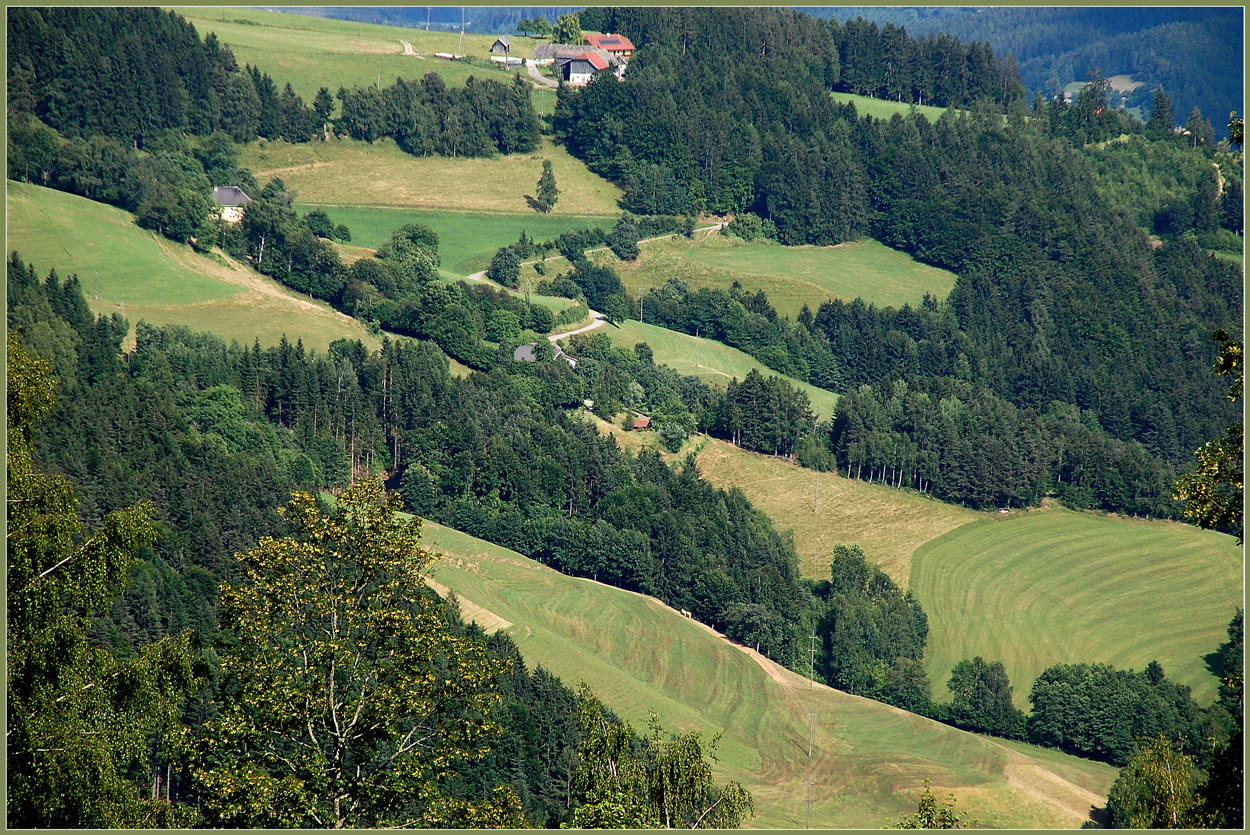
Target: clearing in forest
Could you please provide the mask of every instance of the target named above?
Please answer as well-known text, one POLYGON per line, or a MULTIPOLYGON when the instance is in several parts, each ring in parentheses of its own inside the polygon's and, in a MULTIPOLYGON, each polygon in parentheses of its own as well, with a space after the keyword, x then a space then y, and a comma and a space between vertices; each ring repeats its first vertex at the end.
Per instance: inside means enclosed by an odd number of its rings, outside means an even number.
POLYGON ((1026 709, 1032 683, 1044 668, 1056 663, 1100 662, 1141 671, 1152 660, 1159 660, 1169 678, 1192 688, 1195 700, 1204 705, 1215 698, 1218 681, 1204 659, 1227 639, 1226 627, 1244 596, 1244 561, 1232 537, 1173 522, 1127 519, 1055 508, 997 515, 960 527, 919 548, 912 559, 909 586, 928 615, 930 630, 925 664, 937 699, 945 699, 950 671, 958 661, 979 655, 989 661, 1003 661, 1013 686, 1016 705, 1026 709))
POLYGON ((1050 750, 972 735, 882 704, 817 685, 727 640, 652 598, 560 574, 511 551, 428 522, 422 535, 425 546, 443 555, 429 574, 488 623, 504 622, 529 665, 543 665, 571 687, 585 680, 617 713, 641 729, 653 709, 668 728, 701 730, 706 738, 723 729, 716 779, 739 779, 754 796, 756 815, 746 825, 767 828, 802 828, 807 822, 808 779, 812 780, 811 827, 879 828, 913 812, 926 777, 940 796, 953 790, 961 808, 987 826, 1030 828, 1078 827, 1103 800, 1117 770, 1050 750))
POLYGON ((687 335, 661 327, 641 323, 635 320, 626 320, 616 325, 610 325, 602 330, 616 347, 632 349, 638 342, 645 342, 651 347, 656 365, 666 365, 683 375, 696 376, 723 390, 734 377, 742 381, 753 368, 765 376, 780 376, 796 388, 808 393, 812 410, 820 420, 831 420, 838 395, 770 369, 744 352, 715 341, 687 335))
POLYGON ((331 342, 339 338, 358 339, 373 350, 381 343, 361 323, 332 309, 328 304, 303 296, 217 252, 202 254, 137 226, 131 213, 62 192, 9 180, 7 184, 8 245, 42 276, 54 267, 63 279, 77 273, 90 309, 98 314, 122 313, 132 324, 126 344, 133 344, 135 324, 141 319, 156 325, 182 325, 250 345, 257 338, 263 346, 276 345, 284 333, 291 342, 302 339, 305 347, 325 350, 331 342))
POLYGON ((737 280, 749 292, 763 290, 776 311, 795 319, 805 303, 814 315, 822 302, 838 298, 848 302, 858 297, 878 306, 920 305, 926 292, 942 301, 955 285, 954 273, 928 265, 870 239, 826 247, 803 246, 791 247, 765 241, 746 242, 724 233, 688 241, 681 237, 643 244, 639 261, 613 264, 631 294, 663 285, 670 278, 678 278, 691 286, 727 289, 737 280))

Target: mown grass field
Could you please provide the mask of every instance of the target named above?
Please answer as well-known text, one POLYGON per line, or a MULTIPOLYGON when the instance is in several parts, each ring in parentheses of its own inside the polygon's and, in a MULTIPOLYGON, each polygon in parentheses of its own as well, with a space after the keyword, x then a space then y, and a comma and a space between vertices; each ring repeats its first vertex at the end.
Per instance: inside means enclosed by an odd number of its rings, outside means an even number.
POLYGON ((943 300, 955 285, 954 273, 928 266, 870 239, 828 247, 789 247, 769 242, 745 242, 731 235, 697 236, 693 242, 680 238, 644 243, 637 263, 613 263, 631 294, 662 285, 670 278, 678 278, 693 287, 728 289, 736 280, 751 293, 762 289, 779 313, 795 318, 805 303, 815 313, 822 302, 836 298, 848 301, 860 297, 879 306, 919 305, 926 292, 943 300))
MULTIPOLYGON (((398 78, 413 79, 435 71, 450 85, 461 85, 470 76, 508 80, 514 73, 488 61, 495 35, 464 34, 462 51, 459 33, 363 23, 237 7, 173 7, 194 25, 202 38, 211 31, 232 50, 240 66, 250 63, 273 77, 280 91, 287 82, 308 104, 322 85, 334 94, 340 86, 351 88, 375 84, 379 76, 384 87, 398 78), (455 62, 434 58, 436 51, 464 55, 472 60, 455 62), (416 55, 406 55, 401 41, 408 41, 416 55)), ((532 57, 536 39, 510 34, 513 57, 532 57)), ((554 92, 546 94, 554 107, 554 92)))
POLYGON ((203 255, 138 227, 129 213, 73 195, 8 180, 7 201, 8 246, 44 275, 53 267, 62 278, 77 273, 92 311, 101 314, 122 313, 131 323, 130 345, 137 321, 181 325, 247 344, 258 338, 262 345, 276 345, 284 333, 291 342, 301 338, 306 347, 324 350, 337 338, 359 339, 372 349, 381 344, 363 325, 322 303, 304 297, 220 254, 203 255))
POLYGON ((771 517, 777 530, 792 530, 803 576, 828 580, 833 546, 859 542, 867 556, 906 589, 914 551, 925 543, 970 522, 985 518, 985 514, 912 493, 803 468, 786 460, 743 450, 720 440, 709 439, 697 458, 700 471, 711 484, 722 488, 739 487, 755 506, 771 517))
POLYGON ((551 162, 560 195, 549 216, 587 219, 619 217, 620 188, 595 175, 549 138, 542 138, 540 147, 531 153, 478 158, 416 157, 402 151, 391 138, 370 143, 348 139, 296 144, 259 140, 241 148, 240 164, 249 168, 261 184, 279 176, 301 205, 371 206, 465 212, 516 213, 527 219, 541 217, 525 199, 534 196, 545 158, 551 162))
POLYGON ((1102 662, 1141 671, 1150 660, 1159 660, 1170 679, 1190 686, 1198 703, 1208 703, 1216 697, 1217 678, 1208 671, 1203 657, 1227 639, 1226 626, 1244 597, 1244 561, 1232 538, 1176 523, 1113 518, 1055 508, 993 517, 964 525, 919 548, 912 559, 909 585, 928 615, 930 628, 926 665, 936 697, 945 698, 945 684, 956 662, 976 655, 1005 663, 1018 707, 1026 708, 1033 679, 1053 663, 1102 662))
POLYGON ((926 777, 938 793, 956 792, 959 807, 985 825, 1007 827, 1078 827, 1103 800, 1116 772, 1111 767, 1028 746, 978 737, 877 703, 817 685, 735 645, 650 598, 557 573, 515 553, 427 522, 422 539, 428 548, 445 555, 429 572, 440 588, 456 592, 464 614, 490 630, 503 627, 515 640, 529 665, 543 665, 572 687, 584 680, 615 710, 641 730, 652 709, 669 728, 701 730, 706 737, 723 729, 717 778, 740 780, 754 796, 756 815, 747 825, 764 828, 804 828, 806 821, 807 780, 811 779, 811 827, 880 828, 913 811, 926 777), (808 756, 809 711, 815 713, 811 760, 808 756))
POLYGON ((905 117, 910 113, 913 107, 931 122, 937 121, 947 108, 924 105, 915 106, 910 103, 901 103, 854 94, 835 92, 830 94, 834 99, 842 103, 849 102, 854 104, 859 115, 869 115, 875 118, 888 120, 896 113, 905 117))
POLYGON ((467 275, 487 268, 498 248, 516 243, 522 232, 536 241, 550 240, 565 232, 595 227, 610 228, 615 221, 613 217, 507 212, 476 212, 353 205, 305 204, 301 196, 295 207, 302 214, 313 208, 322 208, 336 224, 346 224, 352 235, 351 245, 375 249, 385 242, 396 229, 408 223, 424 223, 439 235, 439 249, 443 269, 454 274, 467 275))
POLYGON ((793 386, 807 393, 813 410, 820 419, 828 420, 833 413, 838 395, 769 369, 744 352, 715 341, 694 337, 657 326, 644 324, 634 320, 626 320, 618 326, 608 325, 602 329, 615 346, 632 349, 638 342, 645 342, 652 348, 656 364, 669 366, 681 374, 697 376, 723 389, 732 378, 743 380, 752 369, 757 369, 765 376, 781 376, 793 386))

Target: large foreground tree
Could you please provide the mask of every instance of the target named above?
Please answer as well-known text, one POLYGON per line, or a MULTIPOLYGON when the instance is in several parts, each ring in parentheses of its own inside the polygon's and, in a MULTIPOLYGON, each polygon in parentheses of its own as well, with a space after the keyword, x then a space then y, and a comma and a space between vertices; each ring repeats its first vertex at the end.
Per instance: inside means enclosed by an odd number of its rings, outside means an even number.
POLYGON ((49 362, 31 356, 11 331, 8 337, 7 520, 7 764, 8 786, 7 821, 8 827, 107 828, 187 826, 195 817, 191 811, 140 793, 139 780, 146 785, 156 765, 157 742, 177 725, 179 702, 194 678, 185 636, 146 647, 137 658, 122 662, 88 639, 91 617, 104 612, 126 576, 137 547, 155 538, 150 506, 143 504, 107 515, 100 529, 85 537, 76 514, 77 500, 72 484, 62 477, 34 470, 30 434, 35 422, 47 416, 55 402, 49 362))
POLYGON ((296 534, 286 539, 265 538, 241 558, 242 580, 222 588, 223 627, 230 638, 222 663, 224 677, 221 712, 191 744, 208 823, 221 826, 304 827, 466 827, 513 826, 524 823, 518 798, 511 788, 497 789, 489 801, 473 802, 450 796, 441 788, 460 763, 482 756, 487 738, 498 730, 488 711, 499 698, 494 686, 505 664, 488 656, 482 643, 450 635, 443 607, 420 576, 436 557, 419 547, 420 523, 396 516, 401 500, 375 480, 361 482, 339 496, 333 512, 323 512, 312 495, 296 492, 284 513, 296 534))

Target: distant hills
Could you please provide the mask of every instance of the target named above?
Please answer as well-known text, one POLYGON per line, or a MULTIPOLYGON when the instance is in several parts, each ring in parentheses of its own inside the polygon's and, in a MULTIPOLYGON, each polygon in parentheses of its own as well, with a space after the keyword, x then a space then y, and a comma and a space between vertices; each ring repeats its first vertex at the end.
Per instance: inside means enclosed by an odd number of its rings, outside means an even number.
POLYGON ((1125 104, 1129 107, 1141 106, 1148 116, 1153 93, 1161 84, 1170 99, 1177 119, 1183 123, 1195 105, 1212 124, 1218 136, 1227 136, 1227 116, 1232 109, 1244 114, 1244 10, 1240 7, 1121 7, 1001 8, 838 7, 806 8, 808 14, 843 21, 860 17, 883 26, 888 23, 904 27, 913 37, 943 32, 964 42, 988 41, 996 55, 1010 54, 1016 58, 1025 88, 1053 96, 1070 83, 1083 81, 1096 69, 1106 76, 1129 74, 1141 84, 1125 104), (1224 67, 1224 74, 1211 74, 1211 67, 1224 67))

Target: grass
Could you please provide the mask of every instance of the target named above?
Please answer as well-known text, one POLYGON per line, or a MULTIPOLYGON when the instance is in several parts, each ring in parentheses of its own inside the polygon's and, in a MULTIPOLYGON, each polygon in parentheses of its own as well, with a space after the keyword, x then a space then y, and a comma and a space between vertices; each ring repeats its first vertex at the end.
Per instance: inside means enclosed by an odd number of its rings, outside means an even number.
POLYGON ((814 314, 822 302, 838 298, 848 301, 858 297, 881 306, 918 305, 927 292, 940 300, 949 294, 957 278, 953 273, 921 263, 902 253, 869 239, 828 247, 789 247, 769 242, 745 242, 733 236, 715 235, 690 240, 670 239, 643 244, 641 258, 635 263, 614 264, 628 290, 636 295, 645 288, 654 288, 675 277, 694 287, 727 289, 736 281, 751 293, 763 289, 777 312, 795 318, 805 303, 814 314))
POLYGON ((889 120, 896 113, 906 117, 911 111, 913 107, 931 122, 936 122, 945 112, 947 108, 922 105, 915 106, 910 103, 902 103, 853 94, 836 92, 831 94, 832 98, 841 103, 850 102, 854 104, 859 115, 869 115, 878 119, 889 120))
POLYGON ((1218 258, 1238 264, 1244 272, 1244 253, 1225 250, 1212 250, 1211 254, 1218 258))
POLYGON ((369 206, 447 211, 514 213, 528 220, 541 217, 525 199, 535 194, 544 159, 551 161, 560 196, 549 216, 568 218, 616 218, 622 190, 594 174, 546 136, 534 153, 478 158, 416 157, 403 152, 391 138, 370 143, 348 139, 294 144, 278 141, 259 140, 241 148, 240 164, 250 169, 261 184, 276 176, 295 191, 300 205, 369 206))
POLYGON ((248 344, 258 338, 263 346, 276 345, 284 333, 291 341, 302 339, 306 347, 324 349, 338 338, 359 339, 372 350, 381 344, 363 325, 321 303, 300 295, 218 253, 204 255, 138 227, 129 213, 73 195, 9 180, 7 187, 8 245, 43 274, 54 267, 62 277, 77 273, 90 308, 97 314, 123 313, 133 325, 125 344, 133 345, 135 323, 141 320, 158 325, 182 325, 248 344))
POLYGON ((985 514, 912 493, 841 477, 833 473, 819 473, 771 456, 746 451, 722 441, 710 439, 697 458, 700 471, 708 481, 719 488, 739 487, 754 505, 771 517, 777 530, 791 530, 799 556, 802 575, 818 579, 828 579, 833 545, 859 542, 866 555, 905 589, 912 569, 913 552, 928 541, 975 520, 985 518, 985 514))
POLYGON ((744 352, 715 341, 694 337, 657 326, 644 324, 634 320, 626 320, 618 326, 609 325, 602 330, 616 346, 631 349, 639 342, 645 342, 652 348, 656 364, 667 365, 681 374, 697 376, 718 387, 726 387, 731 378, 744 379, 753 368, 766 376, 774 375, 783 377, 793 386, 807 393, 813 409, 821 419, 828 420, 832 415, 839 395, 771 370, 744 352))
POLYGON ((557 573, 508 550, 427 522, 422 537, 428 548, 445 555, 429 572, 440 588, 455 591, 466 615, 490 629, 503 628, 516 642, 530 665, 543 665, 571 687, 584 680, 615 710, 641 730, 652 709, 670 729, 699 729, 706 737, 723 729, 716 777, 741 781, 754 796, 756 815, 749 826, 800 829, 805 823, 810 779, 812 827, 876 828, 912 812, 926 777, 938 793, 956 792, 960 806, 984 825, 1010 827, 1076 827, 1086 820, 1091 807, 1100 806, 1117 771, 1111 767, 1028 746, 979 737, 811 682, 737 646, 650 598, 557 573), (815 713, 808 758, 810 711, 815 713))
MULTIPOLYGON (((308 104, 322 85, 334 94, 340 86, 351 88, 376 84, 380 75, 383 86, 393 83, 396 77, 414 79, 435 71, 450 85, 461 85, 470 76, 508 81, 515 72, 489 62, 490 48, 496 36, 465 33, 462 51, 460 33, 362 23, 236 7, 175 7, 177 12, 194 24, 201 37, 213 32, 230 47, 240 65, 251 64, 272 76, 280 91, 287 82, 308 104), (471 61, 455 62, 434 58, 436 51, 467 55, 471 61), (408 41, 417 55, 406 55, 401 41, 408 41)), ((538 40, 510 34, 513 56, 530 57, 538 40)), ((549 113, 554 104, 554 91, 545 94, 549 113)))
POLYGON ((593 227, 609 228, 616 221, 612 216, 558 215, 511 212, 478 212, 416 209, 380 206, 305 204, 302 197, 296 207, 301 214, 313 208, 323 208, 336 224, 345 224, 352 233, 351 245, 375 249, 382 245, 397 228, 409 223, 424 223, 439 235, 439 249, 443 267, 451 273, 467 275, 487 268, 495 252, 501 247, 515 243, 522 231, 537 241, 552 240, 564 231, 575 231, 593 227))
POLYGON ((1244 597, 1244 560, 1230 537, 1176 523, 1122 519, 1055 509, 992 517, 964 525, 919 548, 911 562, 910 585, 929 617, 930 631, 926 666, 937 698, 945 698, 945 683, 955 662, 977 655, 1004 663, 1013 685, 1016 704, 1025 708, 1032 682, 1042 670, 1054 663, 1102 662, 1141 671, 1151 659, 1160 661, 1169 678, 1191 687, 1197 702, 1213 701, 1218 683, 1202 658, 1227 639, 1226 626, 1244 597))

